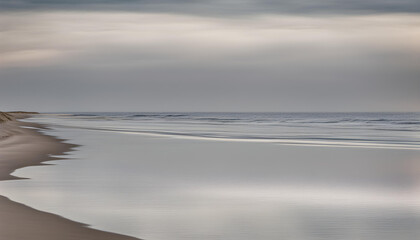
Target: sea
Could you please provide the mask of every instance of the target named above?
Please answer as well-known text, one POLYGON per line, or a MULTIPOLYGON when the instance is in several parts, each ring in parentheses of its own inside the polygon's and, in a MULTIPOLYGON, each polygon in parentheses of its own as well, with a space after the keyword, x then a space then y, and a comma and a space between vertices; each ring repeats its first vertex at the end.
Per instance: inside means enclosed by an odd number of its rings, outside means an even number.
POLYGON ((193 239, 200 240, 356 240, 420 240, 420 113, 252 113, 166 112, 66 112, 39 114, 23 121, 47 124, 48 128, 40 131, 80 146, 60 160, 51 162, 51 166, 29 167, 17 170, 14 175, 29 179, 0 182, 1 193, 13 200, 43 211, 51 212, 72 220, 88 224, 93 228, 153 240, 193 239))

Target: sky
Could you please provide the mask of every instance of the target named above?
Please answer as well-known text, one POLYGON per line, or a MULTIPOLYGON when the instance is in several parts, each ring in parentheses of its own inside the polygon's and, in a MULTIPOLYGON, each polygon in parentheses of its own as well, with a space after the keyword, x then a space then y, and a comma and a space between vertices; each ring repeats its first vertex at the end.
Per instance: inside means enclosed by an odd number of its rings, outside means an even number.
POLYGON ((21 110, 47 112, 92 111, 264 111, 286 112, 319 111, 420 111, 420 1, 416 0, 218 0, 38 0, 0 0, 0 109, 4 111, 21 110))

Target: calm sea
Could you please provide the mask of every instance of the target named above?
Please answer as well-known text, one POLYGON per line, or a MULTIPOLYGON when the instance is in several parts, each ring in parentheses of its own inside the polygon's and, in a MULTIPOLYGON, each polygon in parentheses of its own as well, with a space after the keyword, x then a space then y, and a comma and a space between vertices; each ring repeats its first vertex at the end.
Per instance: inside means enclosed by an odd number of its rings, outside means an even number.
POLYGON ((16 171, 15 175, 32 178, 28 180, 0 182, 1 193, 16 201, 78 221, 90 224, 96 228, 153 240, 186 239, 213 240, 217 239, 238 240, 264 239, 271 240, 287 239, 294 240, 389 240, 420 240, 420 132, 420 113, 147 113, 125 112, 121 113, 64 113, 44 114, 25 120, 48 124, 52 128, 42 131, 80 145, 65 161, 56 161, 54 166, 26 168, 16 171))

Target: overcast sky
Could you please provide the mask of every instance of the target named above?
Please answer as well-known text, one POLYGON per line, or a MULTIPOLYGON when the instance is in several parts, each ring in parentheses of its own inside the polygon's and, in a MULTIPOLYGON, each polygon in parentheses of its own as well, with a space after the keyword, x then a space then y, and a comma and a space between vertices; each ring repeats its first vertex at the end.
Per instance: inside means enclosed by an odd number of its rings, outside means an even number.
POLYGON ((420 1, 416 0, 293 0, 79 0, 0 0, 0 110, 59 111, 420 111, 420 1))

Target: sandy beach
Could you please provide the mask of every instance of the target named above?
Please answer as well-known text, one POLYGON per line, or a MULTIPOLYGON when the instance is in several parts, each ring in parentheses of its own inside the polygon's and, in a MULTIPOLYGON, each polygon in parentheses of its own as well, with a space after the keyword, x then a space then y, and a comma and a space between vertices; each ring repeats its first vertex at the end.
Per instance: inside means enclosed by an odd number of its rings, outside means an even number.
MULTIPOLYGON (((27 239, 36 240, 55 240, 59 239, 64 240, 78 240, 87 239, 92 240, 96 239, 101 240, 111 239, 116 240, 137 239, 131 237, 95 230, 88 227, 88 225, 72 221, 56 215, 40 211, 12 201, 5 196, 0 196, 0 239, 15 240, 23 240, 27 239)), ((46 161, 65 159, 51 156, 64 155, 77 146, 67 143, 62 140, 40 133, 37 129, 46 128, 43 125, 31 123, 24 123, 14 119, 15 118, 25 117, 19 113, 12 115, 0 113, 0 181, 19 179, 11 174, 17 169, 29 166, 44 165, 46 161)))

